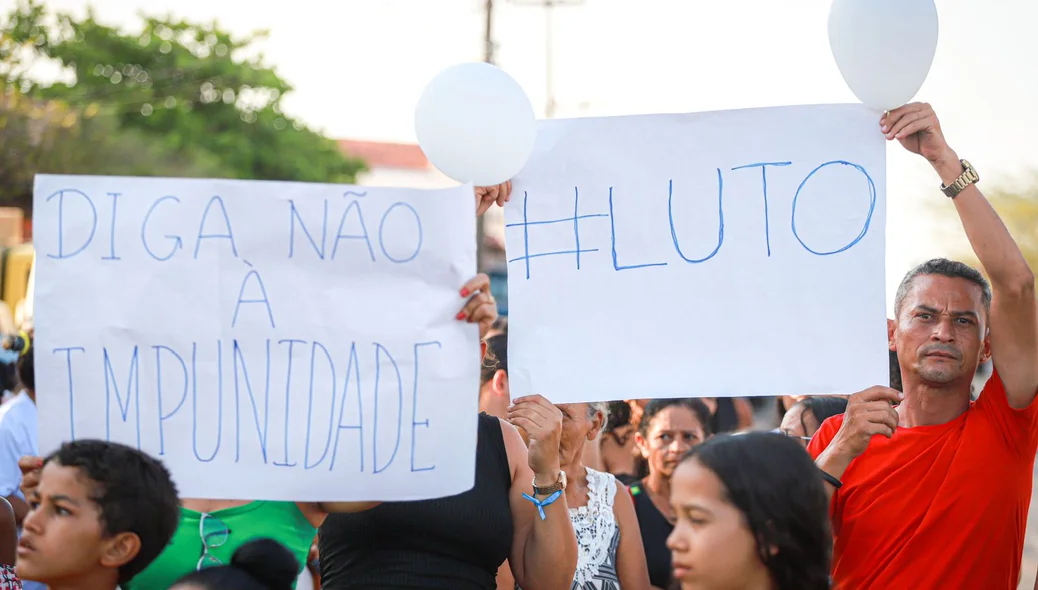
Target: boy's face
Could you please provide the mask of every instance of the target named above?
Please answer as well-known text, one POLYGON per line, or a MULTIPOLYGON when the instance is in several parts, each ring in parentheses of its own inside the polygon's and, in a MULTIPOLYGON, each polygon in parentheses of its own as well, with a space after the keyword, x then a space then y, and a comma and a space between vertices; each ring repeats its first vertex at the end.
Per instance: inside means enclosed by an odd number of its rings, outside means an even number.
POLYGON ((43 467, 38 488, 28 500, 31 508, 23 523, 23 532, 17 551, 16 571, 20 578, 54 585, 63 581, 82 580, 97 577, 117 579, 119 567, 133 559, 139 550, 139 540, 134 533, 125 533, 105 538, 99 507, 90 497, 94 483, 85 477, 78 468, 63 466, 52 460, 43 467))

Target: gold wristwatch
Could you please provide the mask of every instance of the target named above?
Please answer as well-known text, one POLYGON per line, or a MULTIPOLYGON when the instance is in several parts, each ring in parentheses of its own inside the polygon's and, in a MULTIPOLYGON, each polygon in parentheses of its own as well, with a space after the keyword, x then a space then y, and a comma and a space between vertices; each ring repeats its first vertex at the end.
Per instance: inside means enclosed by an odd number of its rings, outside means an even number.
POLYGON ((971 185, 979 182, 979 176, 977 172, 967 160, 963 159, 959 160, 965 171, 954 181, 945 187, 942 183, 941 190, 948 198, 954 198, 966 188, 971 185))
POLYGON ((556 482, 550 486, 546 487, 538 487, 536 484, 536 476, 533 481, 532 485, 535 495, 540 495, 547 496, 559 491, 563 491, 566 489, 567 481, 566 473, 563 471, 559 471, 559 476, 556 482))

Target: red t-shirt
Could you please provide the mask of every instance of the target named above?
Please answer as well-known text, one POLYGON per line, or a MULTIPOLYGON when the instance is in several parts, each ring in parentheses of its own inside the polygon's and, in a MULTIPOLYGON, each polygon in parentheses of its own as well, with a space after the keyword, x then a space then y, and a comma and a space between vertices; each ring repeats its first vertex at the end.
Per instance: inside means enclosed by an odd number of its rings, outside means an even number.
MULTIPOLYGON (((1000 377, 995 371, 978 398, 964 414, 946 424, 898 429, 891 439, 874 435, 866 451, 852 462, 842 477, 843 486, 834 493, 830 509, 834 538, 833 577, 839 590, 959 589, 1014 590, 1018 585, 1036 450, 1038 446, 1038 403, 1020 411, 1009 407, 1000 377)), ((827 447, 843 423, 842 414, 825 420, 807 448, 815 459, 827 447)))

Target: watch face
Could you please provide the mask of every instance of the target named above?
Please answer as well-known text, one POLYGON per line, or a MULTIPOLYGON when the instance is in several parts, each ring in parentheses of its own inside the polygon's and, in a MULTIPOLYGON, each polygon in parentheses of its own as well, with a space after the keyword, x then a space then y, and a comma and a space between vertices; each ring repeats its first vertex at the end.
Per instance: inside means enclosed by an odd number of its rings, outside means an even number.
POLYGON ((970 163, 965 160, 961 160, 962 164, 964 168, 964 175, 971 181, 975 182, 979 180, 979 176, 976 171, 970 163))

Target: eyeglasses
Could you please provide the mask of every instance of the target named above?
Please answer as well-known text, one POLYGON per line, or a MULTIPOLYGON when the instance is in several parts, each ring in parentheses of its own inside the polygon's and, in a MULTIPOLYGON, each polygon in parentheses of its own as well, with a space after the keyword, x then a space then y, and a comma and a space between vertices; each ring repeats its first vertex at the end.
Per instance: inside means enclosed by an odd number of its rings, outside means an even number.
POLYGON ((210 566, 217 566, 222 565, 222 561, 216 557, 210 554, 210 549, 216 548, 225 545, 231 531, 221 520, 207 513, 203 513, 200 520, 199 533, 202 543, 202 553, 196 567, 197 570, 210 566))
POLYGON ((770 432, 777 434, 800 440, 808 444, 813 438, 809 436, 794 436, 787 432, 780 429, 779 427, 775 429, 770 432))

